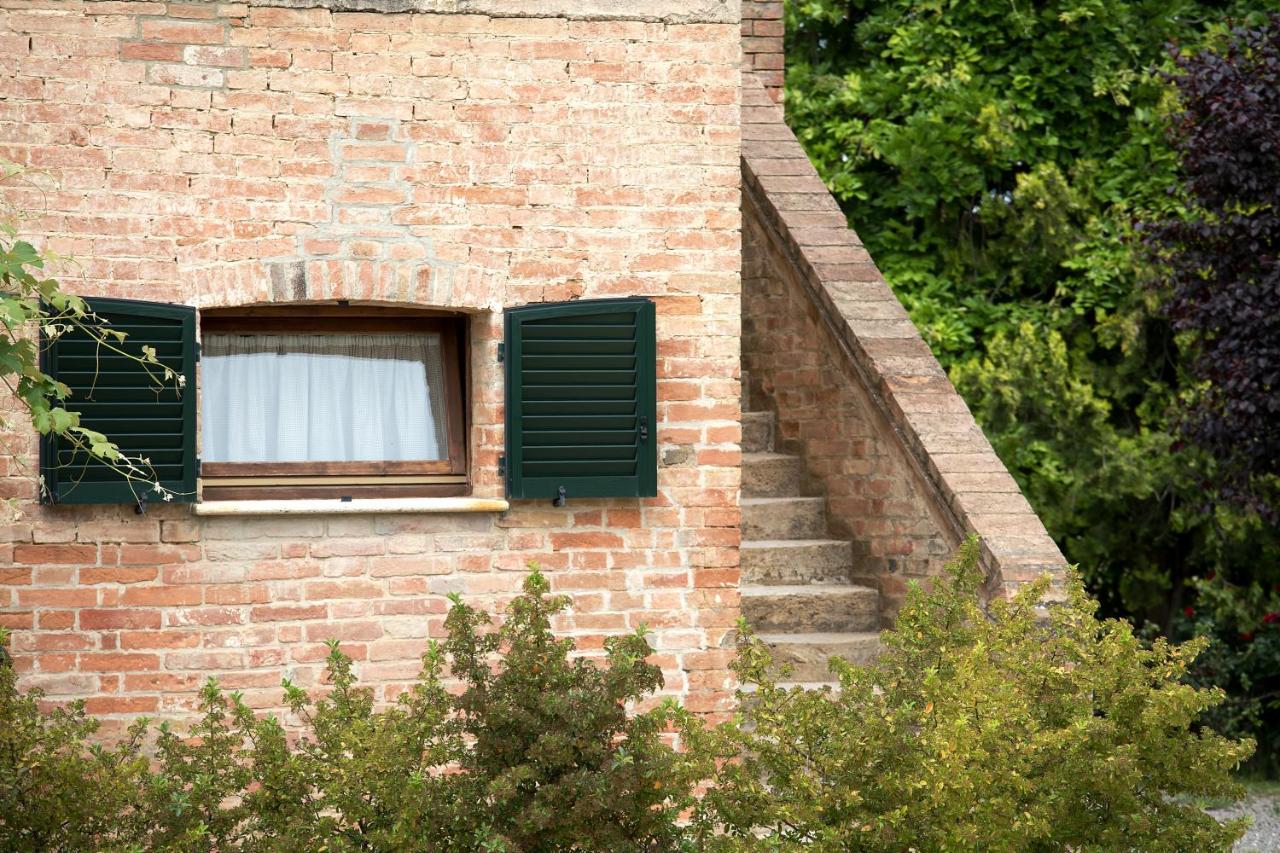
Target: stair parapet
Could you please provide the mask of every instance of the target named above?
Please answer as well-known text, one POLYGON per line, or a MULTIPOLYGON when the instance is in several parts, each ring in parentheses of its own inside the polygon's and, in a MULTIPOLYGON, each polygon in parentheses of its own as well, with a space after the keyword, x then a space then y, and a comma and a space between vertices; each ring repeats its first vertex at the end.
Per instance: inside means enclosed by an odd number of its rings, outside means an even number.
MULTIPOLYGON (((822 479, 833 536, 854 539, 854 579, 874 578, 893 613, 905 590, 904 579, 935 574, 964 536, 973 533, 983 538, 983 561, 996 587, 1008 590, 1048 572, 1060 579, 1067 563, 996 454, 817 174, 761 80, 745 74, 743 100, 744 276, 744 371, 750 375, 751 391, 778 412, 772 448, 801 455, 810 474, 822 479), (752 340, 774 347, 769 353, 750 352, 752 340), (797 316, 778 316, 784 302, 797 316), (846 429, 851 419, 860 419, 861 430, 846 429), (804 408, 802 415, 788 408, 791 402, 804 408), (843 393, 845 422, 837 406, 843 393), (752 298, 761 299, 753 315, 752 298), (770 289, 753 295, 752 287, 770 289)), ((744 500, 743 513, 762 523, 763 507, 750 509, 744 500)))

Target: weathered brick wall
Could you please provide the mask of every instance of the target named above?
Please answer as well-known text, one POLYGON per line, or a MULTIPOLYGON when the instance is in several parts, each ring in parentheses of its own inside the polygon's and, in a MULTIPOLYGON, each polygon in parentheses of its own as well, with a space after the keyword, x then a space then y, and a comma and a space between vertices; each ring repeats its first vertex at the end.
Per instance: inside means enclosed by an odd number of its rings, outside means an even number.
POLYGON ((648 624, 670 690, 701 711, 727 707, 726 638, 737 615, 739 442, 739 23, 439 14, 346 13, 245 4, 3 0, 0 4, 0 157, 44 171, 45 193, 8 189, 9 198, 43 213, 28 229, 48 248, 78 258, 83 293, 215 306, 335 298, 455 308, 472 313, 471 466, 476 496, 500 497, 502 378, 495 357, 503 305, 581 297, 651 295, 658 310, 660 494, 656 499, 517 503, 506 514, 197 518, 185 507, 42 508, 34 505, 34 440, 21 428, 4 437, 28 462, 0 455, 0 494, 21 498, 21 517, 0 529, 0 623, 14 630, 13 648, 25 681, 60 697, 88 697, 90 710, 121 722, 133 713, 181 715, 202 678, 215 676, 258 708, 278 707, 282 674, 305 686, 317 681, 324 638, 339 637, 366 679, 388 696, 414 675, 428 636, 440 636, 447 592, 457 590, 482 607, 499 604, 518 588, 527 561, 538 561, 576 604, 558 627, 595 649, 606 635, 648 624))
POLYGON ((781 451, 799 453, 805 461, 805 494, 826 496, 828 517, 833 537, 854 541, 854 582, 879 589, 886 619, 896 613, 909 580, 936 574, 960 541, 915 479, 901 447, 892 440, 893 426, 880 414, 849 361, 798 283, 788 262, 772 247, 757 210, 748 208, 744 217, 743 326, 744 371, 753 410, 772 410, 778 414, 777 439, 781 451))
POLYGON ((783 0, 742 0, 742 25, 743 67, 761 83, 774 102, 781 102, 785 69, 783 0))
POLYGON ((829 521, 834 532, 855 542, 855 581, 880 588, 886 620, 898 612, 908 580, 936 574, 964 535, 979 534, 992 585, 1007 590, 1047 572, 1060 577, 1066 562, 1001 462, 824 185, 760 80, 748 74, 744 87, 743 130, 744 229, 743 250, 743 366, 753 408, 776 410, 783 448, 804 457, 809 493, 826 496, 829 521))

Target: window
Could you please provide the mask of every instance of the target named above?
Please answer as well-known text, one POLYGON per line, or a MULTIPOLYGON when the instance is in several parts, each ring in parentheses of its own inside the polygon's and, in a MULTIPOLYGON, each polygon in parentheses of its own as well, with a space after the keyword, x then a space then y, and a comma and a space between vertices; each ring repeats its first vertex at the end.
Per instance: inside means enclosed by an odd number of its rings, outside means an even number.
POLYGON ((422 312, 413 314, 373 308, 309 306, 241 312, 207 311, 202 318, 201 425, 203 499, 209 500, 260 497, 389 497, 464 494, 466 479, 460 318, 422 312))
MULTIPOLYGON (((180 502, 253 499, 457 496, 467 494, 467 342, 465 317, 436 311, 335 304, 255 307, 198 312, 190 306, 94 297, 88 307, 127 335, 125 351, 152 350, 177 381, 161 387, 136 362, 71 333, 44 342, 45 369, 69 387, 68 408, 82 413, 81 424, 104 433, 131 457, 145 458, 168 499, 180 502), (196 347, 197 322, 203 333, 203 361, 196 347), (203 459, 197 458, 197 428, 203 459)), ((565 499, 654 496, 657 490, 655 305, 644 297, 527 305, 505 311, 505 454, 499 464, 509 498, 565 499)), ((144 510, 151 481, 126 478, 49 436, 41 443, 42 499, 49 503, 135 503, 144 510)))

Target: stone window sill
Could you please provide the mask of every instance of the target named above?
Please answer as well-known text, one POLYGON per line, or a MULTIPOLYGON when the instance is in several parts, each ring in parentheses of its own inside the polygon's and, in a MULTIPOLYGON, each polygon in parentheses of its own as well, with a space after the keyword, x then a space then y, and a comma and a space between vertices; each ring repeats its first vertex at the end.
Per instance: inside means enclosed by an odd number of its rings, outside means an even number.
POLYGON ((253 500, 219 500, 192 504, 192 514, 198 516, 312 516, 316 515, 442 513, 502 512, 509 509, 509 503, 503 499, 464 497, 422 497, 418 498, 372 498, 343 501, 339 499, 253 500))

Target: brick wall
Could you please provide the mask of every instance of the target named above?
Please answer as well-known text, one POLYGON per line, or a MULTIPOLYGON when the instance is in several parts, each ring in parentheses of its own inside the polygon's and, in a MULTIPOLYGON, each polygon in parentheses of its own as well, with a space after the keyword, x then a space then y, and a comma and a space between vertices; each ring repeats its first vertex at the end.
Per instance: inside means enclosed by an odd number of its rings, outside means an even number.
POLYGON ((1061 578, 1065 560, 994 451, 826 188, 759 78, 746 74, 743 115, 744 234, 743 243, 743 365, 753 408, 776 410, 783 448, 804 457, 809 493, 826 496, 829 521, 836 533, 855 542, 855 581, 880 588, 886 620, 897 614, 908 580, 936 574, 964 535, 978 534, 993 588, 1011 589, 1046 572, 1061 578))
POLYGON ((743 328, 744 367, 753 409, 776 411, 778 449, 802 455, 805 463, 805 494, 825 495, 832 536, 854 541, 854 582, 879 589, 886 620, 896 613, 909 580, 935 575, 960 541, 911 475, 903 450, 891 440, 892 426, 878 411, 851 364, 841 356, 840 347, 804 293, 788 263, 771 246, 757 210, 749 207, 744 217, 743 328))
POLYGON ((501 448, 502 380, 495 358, 503 305, 581 297, 651 295, 658 308, 660 495, 655 499, 516 503, 508 513, 197 519, 185 507, 42 508, 34 505, 34 440, 22 428, 5 437, 15 456, 0 456, 0 495, 20 498, 21 515, 0 529, 0 623, 14 630, 13 648, 25 681, 58 697, 87 697, 91 711, 121 723, 134 713, 182 715, 202 678, 216 676, 258 708, 278 707, 282 674, 305 686, 316 682, 325 638, 337 637, 384 697, 411 679, 428 637, 439 635, 450 590, 482 606, 499 605, 518 588, 527 561, 538 561, 576 605, 557 627, 595 650, 606 635, 648 624, 669 689, 698 710, 724 709, 729 701, 726 640, 738 612, 739 356, 739 31, 738 24, 443 14, 342 13, 244 4, 3 0, 0 4, 0 156, 42 171, 43 192, 6 189, 10 199, 43 213, 27 230, 47 248, 77 257, 84 294, 186 302, 203 307, 336 298, 453 308, 471 313, 471 466, 476 496, 502 496, 495 460, 501 448))
POLYGON ((742 25, 743 67, 759 81, 774 102, 781 102, 785 68, 783 0, 742 0, 742 25))

